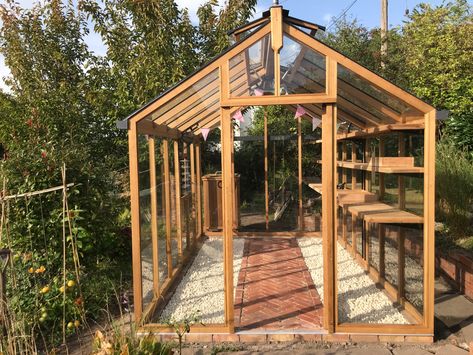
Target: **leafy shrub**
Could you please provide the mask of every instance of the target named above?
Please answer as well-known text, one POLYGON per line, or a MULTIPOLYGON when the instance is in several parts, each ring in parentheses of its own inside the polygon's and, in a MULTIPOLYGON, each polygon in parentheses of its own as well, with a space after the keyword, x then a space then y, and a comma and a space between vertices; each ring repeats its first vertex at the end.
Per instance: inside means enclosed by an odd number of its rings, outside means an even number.
POLYGON ((444 222, 450 233, 454 238, 459 238, 471 235, 473 231, 473 163, 469 157, 469 152, 458 149, 448 138, 444 138, 437 144, 436 181, 437 209, 437 220, 444 222))

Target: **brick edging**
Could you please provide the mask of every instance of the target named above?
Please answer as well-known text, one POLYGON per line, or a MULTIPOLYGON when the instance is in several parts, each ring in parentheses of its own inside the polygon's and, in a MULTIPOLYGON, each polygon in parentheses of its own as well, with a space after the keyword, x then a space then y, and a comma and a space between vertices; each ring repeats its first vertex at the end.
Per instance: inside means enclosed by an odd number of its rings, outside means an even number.
POLYGON ((450 284, 468 297, 473 299, 473 259, 461 251, 457 251, 445 254, 437 248, 435 258, 436 273, 442 275, 450 284))
MULTIPOLYGON (((326 334, 253 334, 249 333, 233 334, 217 334, 191 333, 185 335, 183 339, 184 343, 236 343, 259 344, 264 344, 286 342, 319 342, 342 343, 394 343, 417 344, 433 344, 433 336, 394 335, 360 334, 348 334, 344 333, 326 334)), ((164 342, 177 340, 176 335, 172 334, 157 334, 156 337, 159 337, 159 341, 164 342)))

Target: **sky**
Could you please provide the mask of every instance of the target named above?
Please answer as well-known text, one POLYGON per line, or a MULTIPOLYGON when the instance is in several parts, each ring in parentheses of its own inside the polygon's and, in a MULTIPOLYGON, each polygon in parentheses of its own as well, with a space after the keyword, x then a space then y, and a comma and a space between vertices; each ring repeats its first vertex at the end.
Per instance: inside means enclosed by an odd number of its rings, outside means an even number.
MULTIPOLYGON (((290 16, 300 18, 330 28, 334 28, 334 20, 338 18, 345 12, 347 17, 357 18, 360 23, 368 28, 379 27, 380 22, 381 4, 381 0, 280 0, 280 4, 286 9, 290 10, 290 16)), ((405 18, 405 13, 406 9, 412 10, 418 3, 425 2, 435 6, 442 4, 445 0, 390 0, 388 8, 389 12, 388 18, 389 26, 394 27, 400 25, 405 18)), ((192 22, 197 23, 196 12, 198 8, 205 0, 175 0, 179 6, 188 8, 192 22)), ((100 36, 91 31, 87 39, 88 46, 97 54, 101 55, 105 54, 106 49, 101 41, 100 36)), ((252 17, 257 18, 272 5, 273 0, 258 0, 256 12, 252 17)), ((9 74, 9 70, 4 63, 3 56, 0 55, 0 87, 5 88, 2 78, 9 74)), ((17 0, 23 7, 30 7, 38 0, 17 0)), ((220 6, 224 6, 225 0, 218 0, 220 6)), ((0 0, 0 5, 4 0, 0 0)), ((473 4, 473 0, 468 1, 473 4)))

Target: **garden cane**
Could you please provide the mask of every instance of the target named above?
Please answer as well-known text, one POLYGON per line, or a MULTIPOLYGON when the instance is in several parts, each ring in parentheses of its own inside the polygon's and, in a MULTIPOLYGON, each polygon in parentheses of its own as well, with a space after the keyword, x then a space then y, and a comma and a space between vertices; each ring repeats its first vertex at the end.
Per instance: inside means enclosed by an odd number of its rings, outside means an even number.
POLYGON ((4 328, 7 319, 6 314, 6 270, 9 260, 11 251, 7 249, 0 249, 0 323, 4 328))

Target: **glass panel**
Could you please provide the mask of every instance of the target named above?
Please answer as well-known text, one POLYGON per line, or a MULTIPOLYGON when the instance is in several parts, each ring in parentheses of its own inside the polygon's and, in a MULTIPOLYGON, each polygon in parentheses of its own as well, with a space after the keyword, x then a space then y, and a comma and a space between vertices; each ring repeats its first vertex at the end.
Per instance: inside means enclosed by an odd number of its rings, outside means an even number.
POLYGON ((399 155, 399 136, 396 134, 391 134, 383 136, 385 149, 384 147, 384 157, 398 157, 399 155))
POLYGON ((352 189, 352 176, 353 170, 351 169, 344 169, 345 174, 346 178, 346 183, 345 188, 348 189, 352 189))
POLYGON ((353 170, 352 175, 353 173, 356 178, 356 184, 353 188, 358 190, 363 188, 364 172, 361 170, 353 170))
MULTIPOLYGON (((363 108, 371 107, 368 109, 371 111, 376 110, 366 97, 370 97, 375 100, 380 102, 380 103, 389 107, 400 114, 414 115, 423 116, 420 112, 411 106, 408 105, 387 91, 379 88, 349 69, 338 63, 338 85, 339 89, 351 93, 347 96, 352 99, 358 90, 359 94, 357 96, 358 103, 363 108)), ((392 121, 378 111, 377 112, 376 117, 392 121)))
POLYGON ((377 224, 370 224, 368 233, 369 237, 369 258, 370 266, 372 266, 375 270, 379 272, 380 268, 379 264, 380 258, 380 253, 379 255, 380 250, 379 245, 379 230, 380 226, 377 224))
POLYGON ((423 201, 424 190, 423 175, 418 176, 412 175, 406 175, 402 178, 404 179, 405 193, 405 209, 418 215, 423 216, 423 201))
POLYGON ((320 231, 321 221, 322 203, 321 194, 312 188, 307 182, 311 182, 321 184, 321 173, 322 165, 315 162, 322 159, 321 150, 323 145, 319 144, 314 144, 316 140, 321 139, 321 129, 312 130, 312 122, 306 119, 301 119, 302 137, 302 174, 303 178, 302 189, 302 199, 304 220, 303 223, 305 231, 320 231))
POLYGON ((150 173, 149 146, 147 136, 139 135, 138 140, 138 163, 140 200, 140 220, 141 242, 140 240, 141 252, 142 286, 143 308, 144 310, 149 305, 153 298, 153 264, 152 260, 153 251, 151 229, 151 204, 150 173))
POLYGON ((383 198, 382 196, 382 201, 387 203, 391 205, 397 205, 399 200, 399 192, 398 175, 390 174, 383 174, 384 176, 385 192, 383 198))
POLYGON ((424 250, 423 245, 423 230, 422 225, 418 225, 418 227, 414 226, 410 227, 402 227, 402 231, 404 235, 405 261, 405 269, 404 273, 405 281, 405 299, 412 304, 420 314, 423 314, 423 292, 424 288, 423 257, 424 250))
POLYGON ((348 161, 352 161, 352 142, 347 142, 346 145, 346 160, 348 161))
POLYGON ((315 51, 307 46, 284 34, 283 45, 280 54, 281 95, 288 94, 321 93, 325 93, 326 69, 325 56, 315 51))
POLYGON ((424 142, 424 135, 418 133, 416 134, 406 134, 405 139, 406 155, 409 156, 414 157, 415 166, 424 167, 424 148, 423 150, 424 142))
POLYGON ((219 91, 220 89, 218 68, 216 69, 194 84, 164 104, 153 114, 152 118, 155 119, 157 118, 159 123, 169 122, 169 120, 187 115, 191 115, 200 110, 205 110, 214 104, 219 102, 220 96, 219 91))
POLYGON ((177 268, 179 261, 178 242, 178 238, 176 224, 177 219, 176 208, 176 183, 175 172, 174 155, 173 142, 169 140, 169 163, 170 179, 169 183, 170 195, 170 210, 171 232, 170 236, 171 240, 171 247, 172 265, 173 269, 177 268))
POLYGON ((260 107, 250 110, 245 110, 245 122, 239 126, 235 126, 234 151, 234 172, 240 176, 240 186, 242 187, 240 193, 240 230, 249 231, 262 231, 266 230, 265 191, 264 159, 263 124, 263 109, 260 107))
POLYGON ((179 143, 180 163, 181 187, 181 210, 182 212, 180 217, 181 221, 182 231, 182 247, 183 253, 190 245, 191 236, 190 233, 190 224, 189 222, 190 206, 189 204, 191 187, 190 166, 190 159, 188 149, 188 145, 181 142, 179 143))
POLYGON ((363 220, 360 218, 356 218, 355 223, 355 228, 354 232, 356 244, 356 251, 359 255, 364 256, 364 252, 363 227, 363 220))
POLYGON ((168 260, 166 250, 166 220, 165 205, 164 182, 165 181, 164 174, 164 168, 162 156, 162 141, 156 139, 155 146, 156 167, 157 185, 157 192, 158 234, 158 281, 159 287, 162 287, 168 276, 168 260))
POLYGON ((399 265, 398 261, 399 247, 398 242, 399 232, 399 228, 390 225, 386 225, 384 228, 385 233, 384 244, 385 266, 385 276, 386 280, 392 285, 396 287, 398 286, 398 279, 399 265))
POLYGON ((351 247, 352 243, 352 225, 353 227, 352 218, 352 214, 347 211, 345 213, 346 232, 346 240, 347 242, 351 247))
POLYGON ((229 60, 230 74, 229 76, 230 80, 230 97, 250 96, 267 95, 274 95, 274 53, 271 46, 271 36, 268 34, 251 46, 229 60))

